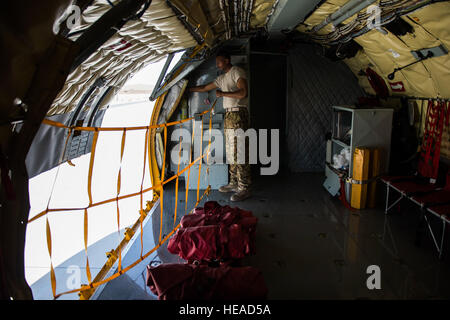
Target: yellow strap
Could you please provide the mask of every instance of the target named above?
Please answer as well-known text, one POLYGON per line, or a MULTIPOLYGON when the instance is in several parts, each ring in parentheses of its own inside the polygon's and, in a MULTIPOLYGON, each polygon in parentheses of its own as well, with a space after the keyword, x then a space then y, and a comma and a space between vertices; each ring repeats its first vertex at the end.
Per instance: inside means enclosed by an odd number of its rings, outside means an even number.
MULTIPOLYGON (((121 200, 129 198, 140 195, 140 191, 132 194, 125 195, 118 198, 114 198, 106 200, 91 204, 87 207, 75 208, 67 208, 51 209, 45 210, 41 212, 34 217, 28 220, 28 224, 44 216, 49 212, 75 211, 83 210, 87 208, 91 208, 109 203, 117 200, 121 200)), ((165 184, 171 181, 181 175, 188 170, 188 176, 187 185, 189 185, 190 169, 198 160, 197 158, 192 164, 192 145, 194 140, 195 130, 194 118, 190 118, 186 120, 193 121, 193 130, 192 141, 190 149, 190 165, 185 168, 176 176, 175 175, 161 184, 165 184)), ((144 194, 157 188, 152 186, 143 190, 144 194)), ((187 212, 188 193, 186 192, 186 214, 187 212)), ((213 106, 210 110, 205 112, 211 112, 216 104, 217 100, 216 100, 213 106)), ((148 148, 148 152, 151 152, 150 148, 148 148)), ((96 128, 100 131, 101 128, 96 128)), ((148 142, 150 144, 150 138, 148 142)), ((129 130, 129 128, 126 129, 129 130)))
POLYGON ((144 150, 143 171, 141 183, 140 192, 140 224, 141 232, 140 236, 141 248, 141 256, 142 258, 143 250, 143 218, 144 220, 143 213, 143 187, 145 176, 146 169, 147 155, 148 131, 147 129, 145 136, 144 150))
MULTIPOLYGON (((44 119, 42 123, 43 124, 60 128, 69 129, 76 131, 87 131, 91 132, 102 131, 112 132, 116 131, 123 131, 125 128, 129 131, 134 131, 154 129, 173 126, 181 124, 189 121, 194 119, 194 117, 185 119, 157 125, 144 126, 132 127, 89 127, 67 126, 62 123, 53 121, 52 120, 44 119)), ((210 110, 207 110, 198 115, 201 116, 207 114, 210 110)))
MULTIPOLYGON (((117 221, 118 233, 120 236, 120 210, 118 197, 119 197, 121 189, 121 174, 122 164, 125 146, 126 140, 126 129, 125 129, 122 134, 121 147, 120 160, 120 164, 117 181, 117 195, 116 199, 117 217, 117 221)), ((118 258, 119 256, 118 267, 118 272, 119 270, 120 272, 122 263, 121 251, 119 248, 118 258)))
MULTIPOLYGON (((96 130, 94 134, 92 145, 88 177, 88 189, 89 205, 91 205, 93 201, 92 198, 92 178, 93 170, 95 159, 96 148, 98 139, 99 132, 96 130)), ((87 247, 88 249, 88 210, 87 207, 84 211, 84 240, 85 244, 86 262, 86 273, 90 285, 92 280, 91 275, 89 264, 88 252, 87 247)))
POLYGON ((89 265, 88 250, 88 211, 86 208, 84 211, 84 242, 85 246, 86 262, 86 272, 89 284, 91 284, 92 279, 89 265))
MULTIPOLYGON (((160 243, 162 239, 163 225, 163 217, 164 197, 163 199, 164 189, 163 184, 161 184, 161 192, 160 199, 161 197, 160 206, 161 210, 160 211, 160 230, 159 241, 160 243)), ((165 175, 166 151, 167 153, 167 128, 165 125, 164 130, 164 150, 162 167, 161 178, 162 176, 161 181, 164 181, 165 175)))
POLYGON ((145 132, 147 132, 147 141, 148 165, 149 173, 151 180, 152 181, 153 181, 152 168, 152 162, 151 145, 151 134, 150 130, 149 130, 145 132))
POLYGON ((181 159, 182 142, 182 140, 180 136, 180 146, 178 156, 177 176, 176 180, 175 193, 175 199, 174 218, 174 222, 173 227, 175 227, 177 215, 178 199, 178 195, 179 179, 178 175, 179 175, 181 159))
MULTIPOLYGON (((210 181, 209 177, 210 172, 209 157, 211 151, 212 137, 212 111, 210 112, 209 131, 209 138, 208 145, 206 162, 207 166, 206 174, 208 183, 208 187, 210 187, 210 181)), ((213 108, 214 108, 216 101, 213 106, 213 108)))
POLYGON ((212 139, 212 113, 210 113, 209 126, 209 135, 208 148, 206 162, 209 167, 209 158, 210 150, 212 139))
POLYGON ((50 265, 51 271, 50 269, 51 285, 53 297, 57 296, 56 295, 56 280, 55 273, 52 261, 52 242, 51 231, 48 219, 47 217, 46 222, 46 231, 47 245, 50 258, 50 265))
MULTIPOLYGON (((54 297, 56 299, 63 295, 89 290, 100 286, 110 281, 115 279, 120 276, 120 275, 129 271, 148 257, 165 243, 180 227, 179 223, 169 234, 164 237, 160 243, 159 243, 152 249, 127 267, 123 269, 121 273, 118 272, 107 278, 101 281, 93 283, 89 286, 85 286, 81 288, 72 290, 58 294, 54 297)), ((201 198, 194 206, 195 209, 198 205, 206 194, 208 194, 210 187, 204 193, 201 198)), ((191 209, 190 213, 193 211, 191 209)))
MULTIPOLYGON (((130 194, 101 201, 93 204, 86 207, 74 208, 61 208, 44 210, 29 220, 28 223, 34 222, 34 221, 47 215, 47 213, 54 212, 80 211, 87 209, 92 208, 106 204, 119 200, 119 201, 137 196, 139 196, 142 192, 137 192, 130 194)), ((162 183, 164 185, 172 181, 178 177, 182 175, 187 171, 201 159, 199 156, 196 160, 179 172, 179 174, 173 176, 162 183)), ((148 193, 156 188, 152 186, 143 190, 142 193, 148 193)))
MULTIPOLYGON (((189 193, 189 189, 190 173, 190 165, 188 168, 188 175, 185 193, 186 191, 185 200, 185 216, 187 213, 187 209, 189 193)), ((194 143, 195 129, 195 120, 192 120, 193 133, 191 139, 190 151, 189 158, 189 163, 192 164, 192 147, 194 143)))
MULTIPOLYGON (((200 185, 201 171, 203 159, 202 159, 199 164, 198 176, 197 187, 197 201, 199 201, 200 195, 199 197, 200 185)), ((200 154, 202 158, 203 154, 203 115, 201 118, 201 133, 200 146, 201 150, 200 154)))
POLYGON ((164 181, 165 175, 165 168, 166 160, 167 142, 167 128, 165 125, 164 130, 164 147, 163 162, 162 166, 161 181, 164 181))
POLYGON ((97 144, 99 131, 95 131, 92 144, 90 162, 89 166, 88 181, 88 189, 89 205, 91 205, 93 201, 92 200, 92 178, 93 170, 95 159, 96 146, 97 144))

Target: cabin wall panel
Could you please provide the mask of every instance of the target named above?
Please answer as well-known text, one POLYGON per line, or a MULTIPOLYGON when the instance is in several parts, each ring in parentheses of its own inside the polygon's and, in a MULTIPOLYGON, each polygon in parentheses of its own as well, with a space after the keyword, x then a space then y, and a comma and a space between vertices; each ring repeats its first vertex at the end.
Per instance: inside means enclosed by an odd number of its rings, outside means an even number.
POLYGON ((289 169, 294 172, 320 172, 324 170, 325 163, 326 141, 325 137, 327 132, 331 131, 331 122, 332 118, 331 107, 335 105, 354 105, 359 98, 366 95, 358 83, 358 80, 344 62, 332 62, 320 54, 321 49, 312 45, 299 45, 289 53, 290 80, 288 86, 288 129, 287 142, 289 157, 289 169))

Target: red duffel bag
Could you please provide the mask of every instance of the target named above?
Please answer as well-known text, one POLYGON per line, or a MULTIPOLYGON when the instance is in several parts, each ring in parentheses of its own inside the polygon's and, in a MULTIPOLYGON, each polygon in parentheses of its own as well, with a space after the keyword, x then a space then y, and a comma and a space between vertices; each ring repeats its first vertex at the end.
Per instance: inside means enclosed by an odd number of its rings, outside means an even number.
POLYGON ((147 285, 154 294, 161 300, 228 300, 267 299, 267 289, 262 274, 258 269, 251 267, 238 267, 222 266, 215 268, 204 265, 180 264, 162 264, 156 267, 147 266, 147 285))
POLYGON ((251 211, 243 210, 237 207, 233 208, 229 206, 221 206, 215 201, 210 201, 205 203, 204 207, 198 207, 194 209, 192 214, 184 216, 181 220, 180 224, 182 228, 185 228, 197 226, 216 225, 229 226, 233 224, 239 224, 246 228, 247 232, 252 232, 255 227, 256 229, 257 218, 253 216, 251 211))
POLYGON ((221 206, 215 201, 210 201, 205 203, 204 207, 199 207, 195 208, 192 214, 185 216, 181 219, 181 228, 169 242, 169 252, 177 254, 184 259, 189 261, 206 259, 204 260, 225 259, 239 259, 245 256, 255 254, 255 237, 257 218, 253 216, 251 211, 243 210, 237 207, 233 208, 229 206, 221 206), (212 228, 207 228, 207 226, 218 226, 220 229, 212 228), (219 231, 215 238, 214 231, 219 231))
POLYGON ((174 236, 169 240, 168 249, 170 253, 178 255, 189 262, 198 261, 208 261, 224 259, 240 259, 246 256, 253 254, 254 250, 250 236, 239 224, 234 224, 228 227, 218 225, 183 228, 178 230, 174 236))
POLYGON ((204 226, 184 228, 180 228, 169 241, 168 246, 168 251, 173 254, 177 254, 183 259, 190 261, 199 260, 197 261, 219 259, 222 254, 220 243, 220 227, 213 225, 211 226, 204 226))

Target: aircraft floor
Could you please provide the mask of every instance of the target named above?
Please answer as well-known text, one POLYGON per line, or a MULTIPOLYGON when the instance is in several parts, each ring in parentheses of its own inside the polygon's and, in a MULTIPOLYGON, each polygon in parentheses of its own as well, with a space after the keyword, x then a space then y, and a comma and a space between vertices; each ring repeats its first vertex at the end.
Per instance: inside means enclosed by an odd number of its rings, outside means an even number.
MULTIPOLYGON (((448 254, 440 262, 429 233, 425 232, 420 248, 414 244, 419 215, 412 207, 386 216, 382 209, 352 210, 345 208, 339 200, 330 196, 322 186, 324 179, 323 174, 304 173, 286 176, 258 177, 254 182, 253 197, 242 202, 232 204, 229 200, 230 195, 212 191, 208 200, 216 200, 222 205, 228 204, 252 211, 258 218, 256 245, 256 255, 244 259, 243 264, 253 266, 262 270, 269 292, 270 299, 450 299, 450 272, 448 254), (368 290, 367 279, 372 275, 367 273, 367 268, 372 265, 380 266, 381 289, 368 290)), ((114 285, 117 290, 107 290, 99 297, 105 299, 156 299, 145 286, 145 265, 141 264, 133 279, 142 290, 135 291, 126 279, 117 281, 123 281, 123 285, 114 285)), ((164 193, 164 233, 173 225, 174 199, 173 186, 168 186, 164 193)), ((168 252, 165 245, 157 251, 157 259, 164 263, 183 261, 168 252)), ((160 213, 159 209, 154 212, 152 230, 155 240, 159 237, 160 213)), ((180 181, 178 212, 184 212, 184 182, 180 181)), ((196 191, 189 191, 189 209, 196 203, 196 191)), ((386 189, 380 187, 381 199, 386 189)))

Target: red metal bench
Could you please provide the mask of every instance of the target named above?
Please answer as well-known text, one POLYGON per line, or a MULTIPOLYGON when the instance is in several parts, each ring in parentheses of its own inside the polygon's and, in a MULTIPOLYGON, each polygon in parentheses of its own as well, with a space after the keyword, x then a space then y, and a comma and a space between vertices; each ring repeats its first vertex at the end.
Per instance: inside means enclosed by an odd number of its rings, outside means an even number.
POLYGON ((447 174, 447 179, 445 185, 441 186, 436 183, 438 176, 440 153, 440 147, 444 124, 449 125, 450 113, 450 105, 441 101, 434 102, 429 100, 424 134, 420 156, 417 175, 413 176, 390 176, 382 177, 381 181, 385 183, 387 188, 386 194, 385 211, 386 214, 403 199, 408 199, 420 207, 423 220, 427 225, 439 254, 439 258, 442 259, 446 228, 446 224, 449 223, 450 211, 450 173, 447 174), (439 244, 435 233, 428 218, 428 213, 442 220, 442 230, 440 242, 439 244), (390 204, 390 190, 395 190, 400 196, 390 204))

